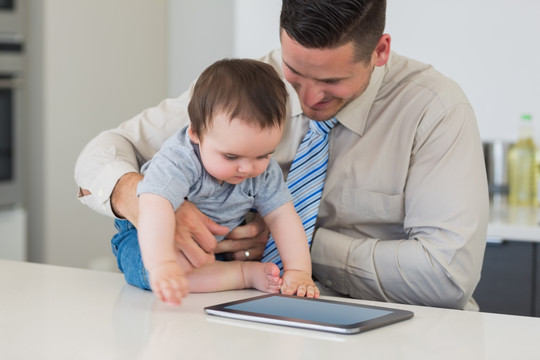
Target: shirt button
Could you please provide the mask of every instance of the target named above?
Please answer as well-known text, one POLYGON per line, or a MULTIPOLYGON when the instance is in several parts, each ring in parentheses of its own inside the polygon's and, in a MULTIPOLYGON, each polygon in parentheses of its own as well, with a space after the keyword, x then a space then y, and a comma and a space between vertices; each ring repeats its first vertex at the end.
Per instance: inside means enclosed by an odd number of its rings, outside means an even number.
POLYGON ((331 280, 326 280, 325 285, 330 288, 333 284, 331 280))

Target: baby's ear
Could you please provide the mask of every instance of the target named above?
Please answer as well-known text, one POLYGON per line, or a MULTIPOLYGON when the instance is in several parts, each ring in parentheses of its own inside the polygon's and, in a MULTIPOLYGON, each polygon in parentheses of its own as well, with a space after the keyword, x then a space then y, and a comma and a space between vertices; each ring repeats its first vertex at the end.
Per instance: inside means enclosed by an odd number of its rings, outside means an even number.
POLYGON ((191 125, 188 128, 188 134, 192 142, 196 144, 199 144, 200 142, 199 136, 194 132, 191 125))

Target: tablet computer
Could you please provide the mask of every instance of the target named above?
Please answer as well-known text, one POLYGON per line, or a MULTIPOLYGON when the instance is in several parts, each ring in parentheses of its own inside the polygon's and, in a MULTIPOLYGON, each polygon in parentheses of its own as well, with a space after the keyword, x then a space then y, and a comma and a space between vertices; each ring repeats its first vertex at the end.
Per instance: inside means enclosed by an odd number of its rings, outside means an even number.
POLYGON ((278 294, 269 294, 206 307, 204 309, 207 314, 251 321, 325 331, 347 334, 352 334, 362 332, 402 321, 413 317, 413 312, 404 310, 364 305, 356 303, 322 299, 317 299, 278 294))

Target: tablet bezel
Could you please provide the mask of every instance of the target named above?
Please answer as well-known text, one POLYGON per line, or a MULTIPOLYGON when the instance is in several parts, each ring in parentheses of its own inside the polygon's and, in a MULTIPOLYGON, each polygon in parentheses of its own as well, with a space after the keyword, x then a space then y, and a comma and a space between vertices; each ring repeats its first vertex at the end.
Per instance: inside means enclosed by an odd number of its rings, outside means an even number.
POLYGON ((243 320, 308 329, 324 331, 345 334, 354 334, 374 329, 412 318, 414 314, 412 311, 376 306, 366 305, 357 303, 326 299, 316 299, 280 294, 268 294, 257 296, 205 307, 204 310, 207 314, 243 320), (227 307, 275 296, 295 299, 298 301, 310 301, 332 303, 347 306, 386 311, 391 313, 374 318, 350 324, 335 324, 267 314, 233 309, 227 307))

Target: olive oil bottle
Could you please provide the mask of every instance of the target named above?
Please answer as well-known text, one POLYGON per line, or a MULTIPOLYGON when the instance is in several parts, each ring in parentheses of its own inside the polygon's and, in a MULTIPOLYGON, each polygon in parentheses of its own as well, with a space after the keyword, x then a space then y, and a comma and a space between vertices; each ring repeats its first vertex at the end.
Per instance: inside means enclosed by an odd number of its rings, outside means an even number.
POLYGON ((536 148, 533 137, 534 133, 533 131, 532 118, 531 114, 524 114, 521 118, 519 137, 518 142, 513 145, 508 153, 508 180, 509 190, 508 201, 510 205, 527 206, 535 206, 538 204, 537 193, 537 177, 536 148))

